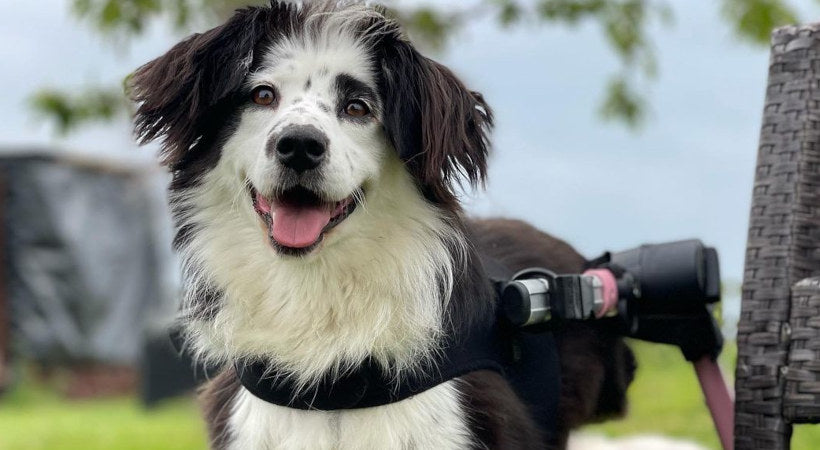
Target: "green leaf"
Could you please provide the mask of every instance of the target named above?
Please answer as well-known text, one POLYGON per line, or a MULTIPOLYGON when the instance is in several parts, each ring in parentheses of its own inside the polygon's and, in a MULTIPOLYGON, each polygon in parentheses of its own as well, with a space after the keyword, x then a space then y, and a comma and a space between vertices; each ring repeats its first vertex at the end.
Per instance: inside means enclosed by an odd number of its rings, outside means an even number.
POLYGON ((65 135, 87 123, 112 120, 120 112, 128 111, 128 104, 121 89, 111 88, 91 88, 78 94, 71 94, 55 89, 42 89, 30 97, 29 102, 32 109, 37 113, 53 121, 58 134, 65 135))
POLYGON ((603 17, 605 31, 610 45, 614 47, 620 56, 628 61, 633 60, 635 55, 644 45, 645 12, 643 2, 639 0, 631 0, 620 3, 614 3, 607 9, 603 17))
POLYGON ((511 3, 507 3, 501 7, 499 14, 499 20, 503 26, 508 26, 520 20, 521 14, 521 9, 515 4, 511 3))
POLYGON ((75 109, 71 106, 66 98, 58 92, 43 90, 32 96, 30 100, 30 104, 35 111, 54 120, 57 133, 63 135, 68 133, 76 119, 77 113, 75 109))
POLYGON ((122 11, 120 7, 120 3, 116 0, 109 0, 102 9, 100 19, 100 23, 105 27, 110 27, 117 23, 123 19, 122 11))
POLYGON ((624 76, 616 76, 609 81, 606 90, 605 99, 600 108, 599 112, 605 120, 613 120, 622 121, 633 129, 639 128, 644 121, 646 108, 645 101, 641 95, 637 93, 624 76))
POLYGON ((575 23, 584 18, 594 16, 601 13, 607 6, 609 2, 604 0, 541 0, 538 6, 538 11, 544 19, 565 21, 569 23, 575 23))
POLYGON ((791 24, 795 24, 799 21, 795 10, 782 0, 724 0, 723 13, 733 27, 736 34, 747 41, 760 44, 769 44, 771 32, 778 27, 791 24))

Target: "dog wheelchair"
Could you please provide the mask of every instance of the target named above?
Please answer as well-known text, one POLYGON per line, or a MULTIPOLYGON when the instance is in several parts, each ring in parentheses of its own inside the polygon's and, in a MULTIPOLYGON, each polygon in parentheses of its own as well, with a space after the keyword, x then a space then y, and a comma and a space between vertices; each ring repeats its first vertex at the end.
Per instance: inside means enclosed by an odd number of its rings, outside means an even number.
MULTIPOLYGON (((509 278, 499 275, 492 261, 484 261, 498 294, 501 327, 545 331, 569 321, 597 321, 599 326, 611 333, 652 342, 674 345, 680 348, 685 358, 693 364, 723 447, 732 449, 733 421, 733 402, 716 360, 722 349, 723 337, 712 313, 712 308, 720 299, 720 280, 717 250, 703 245, 698 239, 660 244, 645 245, 626 251, 605 254, 588 263, 589 268, 581 274, 558 274, 543 268, 535 267, 519 271, 509 278)), ((514 373, 509 376, 514 386, 519 384, 514 373)), ((529 344, 523 341, 524 352, 529 344)), ((527 393, 527 386, 518 390, 527 393)), ((525 358, 533 358, 532 351, 525 358)))
POLYGON ((720 297, 717 288, 716 255, 695 241, 639 249, 615 254, 600 264, 613 270, 611 276, 602 272, 562 276, 536 271, 521 274, 500 288, 508 321, 528 327, 527 322, 558 323, 562 320, 596 320, 627 336, 680 346, 686 359, 693 362, 724 449, 753 450, 789 450, 794 424, 820 424, 820 265, 820 133, 817 119, 820 115, 817 88, 820 82, 820 23, 787 27, 773 31, 768 83, 757 160, 748 235, 737 340, 738 353, 735 377, 735 399, 733 403, 714 360, 721 348, 722 339, 708 311, 720 297), (656 289, 628 292, 636 275, 646 277, 643 283, 659 282, 656 289), (654 253, 673 256, 667 264, 639 265, 642 256, 651 261, 654 253), (616 307, 604 294, 605 285, 618 287, 616 307), (701 271, 674 262, 677 256, 689 255, 688 265, 697 260, 701 271), (672 286, 679 286, 686 295, 673 295, 672 286))

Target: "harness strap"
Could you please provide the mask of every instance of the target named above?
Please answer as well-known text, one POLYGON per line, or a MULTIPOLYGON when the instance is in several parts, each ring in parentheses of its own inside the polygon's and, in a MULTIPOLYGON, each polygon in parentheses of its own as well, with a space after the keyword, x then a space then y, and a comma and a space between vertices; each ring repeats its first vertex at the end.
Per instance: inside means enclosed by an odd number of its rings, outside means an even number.
POLYGON ((299 389, 290 376, 265 364, 256 362, 237 362, 234 367, 242 385, 255 396, 272 404, 304 410, 320 410, 327 411, 375 407, 400 401, 427 390, 451 379, 479 370, 492 370, 504 375, 505 358, 504 349, 495 324, 491 326, 480 324, 473 327, 468 336, 458 341, 448 340, 433 361, 420 369, 403 375, 398 381, 386 375, 384 369, 372 359, 367 360, 353 371, 337 377, 326 377, 317 384, 306 389, 299 389))

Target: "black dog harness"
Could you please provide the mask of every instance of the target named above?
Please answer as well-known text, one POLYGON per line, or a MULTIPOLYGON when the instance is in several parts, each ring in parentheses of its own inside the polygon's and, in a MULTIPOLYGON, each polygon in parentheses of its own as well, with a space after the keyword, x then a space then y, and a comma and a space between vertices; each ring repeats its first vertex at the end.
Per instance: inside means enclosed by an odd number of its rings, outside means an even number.
POLYGON ((326 377, 313 388, 298 390, 291 378, 262 363, 236 364, 237 374, 243 386, 258 398, 277 405, 306 410, 322 410, 327 411, 375 407, 397 402, 432 388, 441 383, 477 370, 490 370, 505 374, 504 350, 501 346, 497 327, 475 327, 462 345, 450 340, 429 366, 412 373, 397 381, 387 376, 381 366, 369 359, 355 370, 340 377, 326 377))
MULTIPOLYGON (((505 377, 519 397, 529 408, 532 417, 547 437, 553 435, 560 387, 560 376, 558 354, 552 335, 548 330, 529 330, 508 326, 498 320, 488 320, 482 323, 475 323, 460 337, 446 339, 440 352, 421 370, 414 371, 397 381, 385 375, 384 370, 372 360, 367 360, 356 369, 339 377, 327 377, 309 389, 299 389, 290 377, 267 364, 239 362, 234 365, 241 384, 256 397, 270 403, 295 409, 328 411, 374 407, 402 401, 452 379, 480 370, 492 370, 505 377)), ((485 264, 497 289, 510 277, 504 267, 485 259, 485 264)))

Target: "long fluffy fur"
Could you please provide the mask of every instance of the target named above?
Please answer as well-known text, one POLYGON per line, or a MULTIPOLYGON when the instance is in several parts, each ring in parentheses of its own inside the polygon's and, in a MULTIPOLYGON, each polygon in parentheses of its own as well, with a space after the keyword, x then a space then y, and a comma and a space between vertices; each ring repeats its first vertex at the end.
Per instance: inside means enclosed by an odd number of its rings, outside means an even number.
MULTIPOLYGON (((492 320, 493 294, 476 251, 499 252, 492 239, 504 241, 505 250, 497 257, 513 268, 536 247, 545 251, 533 261, 554 269, 556 261, 575 270, 582 259, 569 248, 543 248, 551 239, 522 225, 465 223, 457 198, 460 180, 475 186, 484 182, 493 114, 481 95, 467 89, 449 69, 419 54, 394 23, 380 11, 354 2, 315 1, 304 7, 274 0, 269 7, 239 9, 224 25, 182 41, 164 55, 139 68, 130 79, 130 94, 137 104, 136 133, 142 142, 162 140, 161 160, 173 174, 169 197, 178 232, 174 243, 182 258, 185 287, 182 320, 190 347, 202 359, 229 366, 235 359, 269 362, 306 389, 327 375, 342 375, 369 357, 395 380, 429 365, 446 335, 459 334, 477 320, 492 320), (358 209, 328 235, 315 251, 297 258, 273 249, 248 192, 279 192, 290 182, 298 182, 336 202, 351 194, 358 202, 358 209), (272 140, 291 124, 309 124, 327 135, 330 149, 318 177, 296 177, 269 155, 272 140), (342 74, 376 94, 369 101, 374 119, 352 120, 339 114, 338 81, 342 74), (273 85, 280 93, 274 109, 248 105, 249 92, 257 85, 273 85)), ((213 448, 340 448, 375 447, 462 448, 466 447, 533 448, 564 444, 542 442, 523 405, 502 378, 482 371, 445 383, 408 400, 367 411, 302 412, 267 404, 240 388, 230 367, 202 391, 213 448)), ((620 342, 595 337, 581 342, 573 351, 597 350, 589 360, 603 375, 622 366, 604 351, 620 342)), ((597 378, 583 386, 583 405, 607 396, 605 382, 597 378)), ((605 412, 617 412, 628 375, 617 381, 605 412)), ((583 407, 580 421, 600 414, 600 408, 583 407)), ((571 393, 577 386, 575 374, 564 374, 571 393)), ((561 422, 561 434, 579 421, 561 422)))
MULTIPOLYGON (((329 372, 339 374, 357 365, 367 357, 373 357, 395 374, 421 364, 431 355, 443 331, 443 312, 452 291, 455 265, 461 257, 450 249, 462 247, 461 237, 436 210, 413 194, 412 182, 394 161, 365 203, 361 226, 329 249, 324 249, 308 261, 283 259, 264 246, 254 216, 227 214, 221 205, 233 202, 231 190, 198 189, 184 199, 174 198, 176 202, 191 205, 185 209, 198 212, 184 223, 203 224, 181 250, 188 286, 184 310, 195 310, 201 300, 199 286, 215 284, 221 287, 220 307, 204 318, 192 317, 186 328, 195 351, 217 363, 246 358, 267 358, 308 386, 329 372)), ((207 177, 220 177, 219 167, 206 177, 203 186, 212 186, 207 177)))

